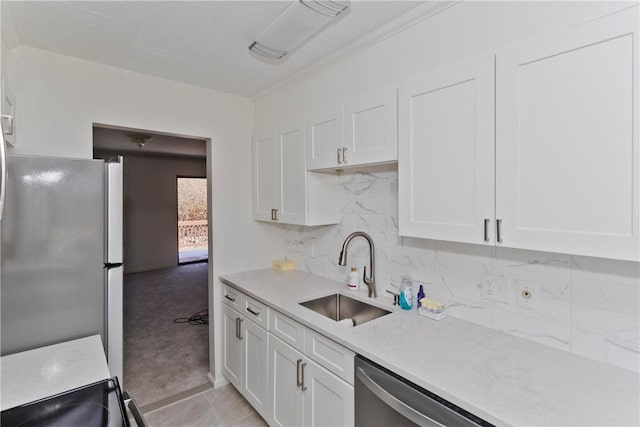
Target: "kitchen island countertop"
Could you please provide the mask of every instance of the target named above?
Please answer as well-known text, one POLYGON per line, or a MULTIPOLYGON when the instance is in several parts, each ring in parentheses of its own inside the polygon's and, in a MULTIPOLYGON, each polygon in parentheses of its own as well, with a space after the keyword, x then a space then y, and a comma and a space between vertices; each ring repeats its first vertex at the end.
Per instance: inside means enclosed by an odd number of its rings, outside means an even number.
POLYGON ((270 268, 221 276, 221 281, 264 303, 325 336, 492 423, 499 425, 556 426, 587 426, 640 425, 640 377, 637 373, 566 352, 453 317, 435 321, 419 315, 416 310, 406 311, 393 307, 391 298, 385 295, 373 300, 367 299, 365 290, 350 291, 341 283, 299 271, 280 272, 270 268), (394 311, 393 313, 355 327, 347 327, 299 305, 302 301, 331 294, 337 291, 394 311))

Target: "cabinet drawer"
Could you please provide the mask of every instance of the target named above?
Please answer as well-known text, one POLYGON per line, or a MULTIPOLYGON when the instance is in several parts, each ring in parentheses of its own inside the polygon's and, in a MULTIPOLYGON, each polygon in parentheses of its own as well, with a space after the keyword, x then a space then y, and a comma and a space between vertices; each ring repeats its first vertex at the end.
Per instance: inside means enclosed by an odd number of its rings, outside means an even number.
POLYGON ((297 322, 282 314, 274 310, 269 310, 269 331, 273 334, 301 352, 304 352, 304 347, 305 327, 297 322))
POLYGON ((244 307, 244 295, 237 290, 223 283, 222 286, 222 299, 224 303, 240 312, 243 312, 244 307))
POLYGON ((330 371, 351 384, 354 384, 354 359, 355 353, 349 350, 312 330, 307 329, 305 339, 305 354, 330 371))
POLYGON ((244 295, 244 309, 243 314, 246 318, 251 320, 263 328, 268 330, 268 316, 269 308, 263 304, 250 297, 244 295))

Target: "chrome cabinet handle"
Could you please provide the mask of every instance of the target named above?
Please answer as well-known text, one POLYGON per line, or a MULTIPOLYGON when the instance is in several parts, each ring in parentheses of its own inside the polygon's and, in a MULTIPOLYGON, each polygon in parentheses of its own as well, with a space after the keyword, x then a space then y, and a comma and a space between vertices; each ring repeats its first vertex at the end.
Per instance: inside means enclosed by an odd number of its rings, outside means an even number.
POLYGON ((238 318, 239 324, 238 333, 238 337, 241 341, 243 339, 242 332, 242 328, 241 330, 243 320, 242 318, 238 318))
POLYGON ((249 307, 247 307, 246 310, 247 311, 252 314, 256 316, 259 316, 260 312, 255 311, 249 307))
POLYGON ((347 156, 347 147, 343 147, 342 149, 342 153, 343 163, 348 163, 347 156))
POLYGON ((296 362, 296 385, 297 387, 301 387, 302 386, 301 373, 301 366, 303 361, 302 359, 298 359, 296 362))
POLYGON ((301 391, 306 391, 307 389, 307 387, 305 385, 305 366, 308 364, 305 362, 303 363, 301 363, 301 391))
POLYGON ((275 209, 271 209, 271 220, 275 220, 275 209))
POLYGON ((6 147, 4 137, 4 128, 0 120, 0 166, 1 168, 0 175, 0 221, 3 217, 6 195, 7 168, 7 158, 6 147))
POLYGON ((485 218, 484 221, 484 240, 485 242, 489 242, 489 226, 490 220, 489 218, 485 218))
POLYGON ((230 301, 233 302, 235 302, 236 298, 230 297, 229 295, 225 294, 224 297, 230 301))
POLYGON ((278 221, 279 220, 278 215, 278 213, 279 209, 274 209, 274 220, 278 221))
POLYGON ((4 128, 2 130, 3 135, 13 135, 14 133, 14 117, 10 115, 0 115, 0 119, 5 120, 6 120, 7 124, 7 129, 5 133, 4 128))
POLYGON ((235 320, 236 326, 235 324, 236 328, 236 338, 239 338, 240 334, 239 329, 239 322, 240 318, 236 318, 235 320))
POLYGON ((501 230, 502 219, 496 219, 496 239, 498 243, 502 243, 502 239, 501 230))
POLYGON ((337 161, 339 164, 343 163, 342 160, 342 156, 341 158, 342 152, 341 148, 337 148, 337 161))

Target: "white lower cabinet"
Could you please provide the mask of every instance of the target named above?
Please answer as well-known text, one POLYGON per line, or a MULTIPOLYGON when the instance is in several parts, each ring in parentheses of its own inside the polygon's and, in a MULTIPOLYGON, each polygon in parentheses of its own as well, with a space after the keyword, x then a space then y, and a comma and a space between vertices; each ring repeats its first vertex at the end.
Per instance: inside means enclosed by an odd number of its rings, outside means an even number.
POLYGON ((301 365, 305 359, 303 354, 274 336, 270 334, 269 339, 269 404, 269 411, 270 415, 269 424, 275 426, 301 426, 303 422, 303 395, 300 384, 301 365))
POLYGON ((223 285, 223 374, 271 426, 352 426, 354 422, 353 352, 282 314, 227 285, 223 285))
POLYGON ((352 385, 339 378, 300 352, 273 335, 269 335, 269 362, 270 380, 269 385, 270 425, 279 426, 350 426, 354 424, 354 389, 352 385))
POLYGON ((223 361, 222 359, 223 372, 226 378, 240 391, 242 387, 241 380, 242 358, 242 343, 239 337, 239 323, 242 317, 239 313, 227 306, 223 306, 223 361))
POLYGON ((307 389, 303 392, 304 398, 304 405, 303 412, 304 426, 354 426, 354 386, 340 379, 318 364, 309 360, 304 372, 304 385, 307 389))
POLYGON ((267 418, 268 400, 268 332, 251 321, 244 321, 242 332, 243 373, 242 378, 242 393, 247 400, 256 410, 262 417, 267 418))
POLYGON ((268 366, 268 335, 267 331, 228 306, 223 306, 223 374, 247 400, 262 417, 267 418, 268 366))

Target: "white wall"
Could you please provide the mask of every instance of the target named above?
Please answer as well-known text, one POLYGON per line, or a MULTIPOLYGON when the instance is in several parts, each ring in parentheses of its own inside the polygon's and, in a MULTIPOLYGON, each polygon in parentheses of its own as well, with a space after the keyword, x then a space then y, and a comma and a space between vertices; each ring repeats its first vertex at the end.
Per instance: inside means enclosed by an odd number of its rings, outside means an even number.
MULTIPOLYGON (((398 237, 397 170, 379 170, 363 174, 346 174, 340 177, 342 192, 342 220, 339 226, 310 228, 273 226, 283 229, 284 255, 296 261, 298 268, 338 280, 346 280, 347 269, 336 264, 343 239, 352 231, 363 230, 371 233, 377 246, 377 282, 381 294, 404 273, 410 273, 417 282, 425 283, 429 294, 440 298, 449 297, 457 303, 453 315, 518 336, 615 365, 638 370, 640 365, 640 263, 591 258, 398 237), (517 307, 514 286, 516 279, 538 283, 541 293, 539 308, 533 311, 517 307), (503 304, 483 300, 481 293, 482 278, 489 274, 502 279, 509 287, 509 303, 503 304)), ((393 87, 427 73, 512 47, 526 40, 621 9, 621 4, 605 2, 460 2, 453 7, 344 60, 256 99, 256 127, 271 125, 283 118, 301 114, 318 106, 343 103, 350 97, 378 88, 393 87)), ((349 253, 360 270, 367 262, 367 252, 360 246, 349 253)))
MULTIPOLYGON (((177 211, 177 176, 186 177, 206 177, 206 159, 179 157, 155 156, 136 154, 124 154, 124 225, 123 249, 125 274, 178 266, 177 211)), ((109 158, 119 154, 115 152, 105 152, 99 151, 94 154, 100 158, 109 158)))
POLYGON ((272 255, 281 245, 274 230, 252 220, 251 189, 251 147, 253 106, 249 99, 183 84, 27 47, 18 47, 9 52, 9 73, 16 100, 16 123, 19 128, 13 153, 92 158, 92 125, 100 123, 207 139, 211 162, 207 165, 212 203, 209 210, 211 229, 210 283, 213 287, 210 291, 214 335, 210 336, 211 355, 215 353, 210 368, 217 381, 221 381, 220 347, 214 339, 220 336, 219 284, 216 277, 221 274, 267 266, 272 255))

